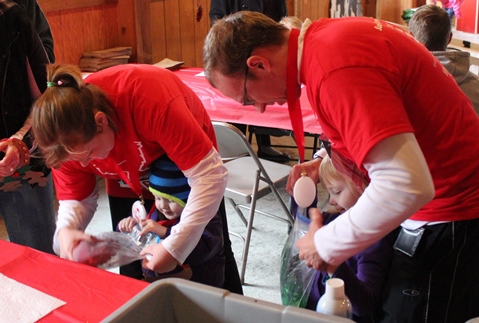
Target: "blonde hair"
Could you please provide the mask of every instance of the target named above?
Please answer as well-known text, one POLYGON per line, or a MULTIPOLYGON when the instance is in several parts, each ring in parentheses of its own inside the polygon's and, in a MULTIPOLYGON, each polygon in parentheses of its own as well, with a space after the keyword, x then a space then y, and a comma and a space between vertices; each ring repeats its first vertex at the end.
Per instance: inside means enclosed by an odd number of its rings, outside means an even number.
POLYGON ((319 173, 320 183, 325 190, 327 186, 332 184, 333 181, 339 181, 345 183, 352 192, 357 192, 361 195, 364 189, 360 190, 354 183, 352 179, 343 175, 335 168, 331 159, 327 154, 321 162, 319 169, 319 173))
POLYGON ((95 114, 100 111, 104 112, 108 119, 109 125, 116 133, 117 129, 114 121, 116 117, 116 112, 111 102, 100 88, 85 83, 77 66, 66 64, 49 64, 47 68, 47 81, 48 87, 44 93, 37 99, 32 108, 32 132, 35 140, 44 155, 46 164, 52 167, 58 167, 71 153, 73 148, 80 144, 89 143, 97 133, 97 125, 95 121, 95 114))
POLYGON ((297 29, 301 29, 302 27, 303 21, 299 18, 295 16, 285 16, 287 17, 283 17, 280 21, 280 23, 287 27, 289 29, 293 29, 293 28, 297 29))

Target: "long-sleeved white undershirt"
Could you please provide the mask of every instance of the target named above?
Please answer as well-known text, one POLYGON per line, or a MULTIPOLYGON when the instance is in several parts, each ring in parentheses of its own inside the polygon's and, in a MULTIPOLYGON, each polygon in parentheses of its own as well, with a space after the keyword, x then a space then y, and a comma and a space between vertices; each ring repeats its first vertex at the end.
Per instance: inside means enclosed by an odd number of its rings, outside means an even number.
MULTIPOLYGON (((165 248, 175 259, 182 264, 197 244, 205 227, 218 211, 219 205, 223 197, 227 182, 227 171, 222 162, 219 153, 213 148, 198 164, 184 172, 191 189, 187 204, 182 213, 180 222, 172 228, 170 236, 163 240, 162 243, 165 248)), ((59 230, 66 227, 73 228, 83 231, 91 220, 97 207, 98 191, 96 187, 93 193, 82 201, 68 200, 59 201, 59 205, 57 225, 54 240, 54 251, 59 254, 59 248, 57 236, 59 230)))
POLYGON ((372 148, 365 157, 364 166, 371 180, 369 185, 353 207, 335 220, 317 231, 314 238, 316 248, 321 259, 332 265, 338 265, 347 259, 368 247, 383 237, 411 216, 434 197, 434 186, 428 166, 416 139, 412 133, 404 133, 384 139, 372 148))

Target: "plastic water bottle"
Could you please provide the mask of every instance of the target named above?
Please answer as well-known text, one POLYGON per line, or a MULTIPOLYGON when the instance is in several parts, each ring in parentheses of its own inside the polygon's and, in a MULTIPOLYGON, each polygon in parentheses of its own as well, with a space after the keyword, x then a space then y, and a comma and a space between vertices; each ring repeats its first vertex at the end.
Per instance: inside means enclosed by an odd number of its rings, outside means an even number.
POLYGON ((337 278, 330 278, 326 283, 326 290, 324 295, 319 299, 316 310, 317 312, 325 314, 338 316, 347 318, 352 319, 352 306, 348 298, 345 294, 344 289, 344 280, 337 278))
POLYGON ((131 237, 136 244, 142 248, 152 244, 156 244, 161 242, 161 238, 156 234, 151 232, 148 232, 144 235, 140 235, 141 229, 138 223, 133 228, 131 232, 129 233, 131 237))

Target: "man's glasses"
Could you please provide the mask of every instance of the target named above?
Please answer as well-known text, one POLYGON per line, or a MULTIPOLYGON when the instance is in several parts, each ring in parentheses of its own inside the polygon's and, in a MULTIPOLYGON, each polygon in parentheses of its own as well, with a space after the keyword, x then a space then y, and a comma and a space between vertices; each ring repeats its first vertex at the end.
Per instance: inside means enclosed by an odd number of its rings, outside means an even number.
POLYGON ((246 68, 244 82, 244 91, 243 106, 249 106, 254 105, 255 101, 248 99, 247 91, 246 86, 247 78, 249 70, 249 68, 247 65, 246 68))

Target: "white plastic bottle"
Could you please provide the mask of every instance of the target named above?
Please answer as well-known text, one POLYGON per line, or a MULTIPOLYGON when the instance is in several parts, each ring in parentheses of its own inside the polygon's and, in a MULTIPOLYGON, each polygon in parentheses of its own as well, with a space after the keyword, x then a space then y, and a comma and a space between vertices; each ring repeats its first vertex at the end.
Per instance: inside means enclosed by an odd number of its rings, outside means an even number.
POLYGON ((318 302, 316 310, 317 312, 325 314, 338 316, 347 318, 352 319, 352 306, 348 298, 345 294, 344 289, 344 280, 337 278, 331 278, 326 282, 326 286, 325 293, 318 302))

